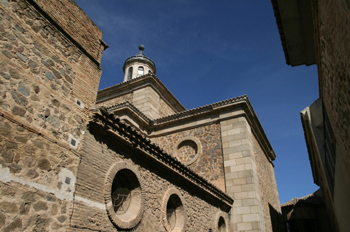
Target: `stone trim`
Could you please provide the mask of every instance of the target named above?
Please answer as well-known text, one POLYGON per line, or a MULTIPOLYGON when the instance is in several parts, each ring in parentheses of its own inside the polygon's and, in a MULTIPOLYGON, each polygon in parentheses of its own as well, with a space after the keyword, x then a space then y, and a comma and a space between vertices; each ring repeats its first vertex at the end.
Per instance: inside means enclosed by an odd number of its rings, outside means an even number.
POLYGON ((115 97, 119 95, 125 94, 134 90, 142 88, 148 85, 155 89, 155 91, 159 93, 160 97, 161 98, 168 103, 168 104, 173 110, 177 112, 186 111, 185 107, 180 103, 177 99, 162 82, 158 79, 156 75, 152 74, 146 74, 141 76, 119 84, 100 90, 97 95, 96 104, 100 103, 104 101, 115 97), (140 86, 140 82, 143 83, 140 86))
POLYGON ((100 112, 96 112, 92 117, 91 123, 97 124, 103 127, 120 141, 128 146, 132 146, 136 151, 140 152, 166 167, 172 170, 176 173, 207 192, 220 201, 228 208, 231 208, 233 203, 233 199, 214 185, 195 172, 192 168, 187 167, 173 156, 168 154, 158 146, 140 133, 134 128, 124 122, 118 117, 112 114, 109 114, 104 108, 100 108, 100 112))
POLYGON ((113 111, 115 111, 125 107, 127 107, 131 109, 133 111, 146 122, 148 123, 148 125, 150 124, 152 120, 150 119, 137 108, 130 102, 129 101, 125 101, 125 102, 118 104, 116 104, 105 108, 111 113, 113 113, 113 111))
POLYGON ((136 166, 127 162, 124 161, 113 164, 110 168, 106 175, 105 180, 104 195, 107 213, 111 221, 118 227, 122 229, 130 229, 134 227, 139 223, 142 218, 144 210, 143 206, 144 198, 142 191, 140 174, 136 166), (139 183, 141 192, 138 199, 137 197, 131 200, 130 207, 125 214, 128 214, 125 216, 117 215, 115 211, 114 211, 112 199, 111 197, 112 185, 115 177, 119 171, 124 169, 130 170, 136 177, 139 183))
POLYGON ((195 156, 190 160, 185 163, 186 166, 193 164, 199 157, 202 153, 202 147, 200 141, 196 138, 192 136, 188 136, 183 138, 182 138, 174 145, 173 154, 174 156, 178 158, 178 156, 177 152, 179 148, 179 146, 182 142, 187 141, 192 141, 196 143, 197 147, 197 152, 195 156))
POLYGON ((184 205, 184 200, 179 190, 173 187, 167 190, 163 198, 162 203, 161 214, 162 212, 162 220, 164 224, 165 229, 169 232, 183 232, 185 231, 186 219, 184 205), (167 219, 167 205, 169 200, 172 195, 176 195, 180 200, 181 204, 180 209, 176 209, 176 217, 175 228, 171 229, 169 223, 167 219))
POLYGON ((223 213, 222 211, 218 211, 215 216, 215 218, 213 224, 213 232, 215 232, 219 231, 218 228, 219 230, 218 226, 220 218, 222 218, 224 220, 226 227, 226 231, 224 232, 228 232, 230 231, 229 228, 229 221, 228 216, 223 213))

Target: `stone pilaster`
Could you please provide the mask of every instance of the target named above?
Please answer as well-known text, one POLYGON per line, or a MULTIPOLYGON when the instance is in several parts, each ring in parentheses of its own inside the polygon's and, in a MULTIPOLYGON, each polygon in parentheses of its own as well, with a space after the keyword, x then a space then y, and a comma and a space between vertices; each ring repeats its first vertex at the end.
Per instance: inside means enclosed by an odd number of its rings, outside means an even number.
POLYGON ((234 199, 233 207, 231 210, 231 219, 230 219, 232 231, 265 231, 265 224, 258 177, 254 154, 252 137, 253 135, 249 124, 244 117, 243 117, 221 121, 221 133, 223 145, 223 149, 225 173, 226 188, 228 195, 234 199))
POLYGON ((158 94, 152 87, 148 86, 147 87, 133 91, 133 103, 135 107, 136 107, 143 113, 151 119, 155 119, 159 117, 160 98, 158 94))

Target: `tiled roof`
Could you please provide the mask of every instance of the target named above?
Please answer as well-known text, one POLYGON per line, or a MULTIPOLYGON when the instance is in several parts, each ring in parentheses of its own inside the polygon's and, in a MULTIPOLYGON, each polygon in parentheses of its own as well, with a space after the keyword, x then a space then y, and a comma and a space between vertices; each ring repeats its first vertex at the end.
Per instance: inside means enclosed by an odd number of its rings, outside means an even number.
POLYGON ((296 197, 281 205, 281 207, 292 206, 306 204, 314 204, 319 205, 324 204, 324 202, 319 189, 319 190, 313 193, 300 198, 296 198, 296 197))
POLYGON ((135 112, 142 118, 146 121, 149 122, 153 121, 144 114, 136 107, 130 102, 129 101, 125 101, 125 102, 117 104, 111 106, 107 106, 106 109, 109 113, 110 112, 114 110, 119 109, 125 106, 129 107, 135 112))
POLYGON ((285 56, 286 62, 286 64, 290 65, 289 53, 288 52, 285 36, 284 30, 282 22, 282 19, 280 13, 278 2, 278 0, 271 0, 275 17, 276 18, 276 22, 280 36, 280 38, 285 56))
POLYGON ((188 110, 183 111, 170 115, 160 118, 154 120, 155 124, 159 124, 175 120, 184 118, 198 114, 206 112, 212 111, 215 107, 222 106, 237 102, 244 101, 246 101, 251 107, 251 105, 247 96, 248 95, 242 95, 244 96, 240 96, 233 98, 225 100, 215 103, 206 105, 188 110))
POLYGON ((224 202, 231 207, 233 203, 233 199, 224 192, 219 189, 214 185, 207 180, 202 176, 196 173, 193 168, 186 166, 175 157, 167 153, 156 144, 154 143, 148 138, 139 132, 133 127, 128 124, 115 115, 109 113, 106 108, 102 107, 95 111, 92 122, 96 122, 96 120, 100 120, 117 133, 122 137, 124 141, 128 141, 133 144, 137 143, 140 146, 135 146, 147 153, 151 157, 166 166, 178 173, 182 176, 189 180, 194 184, 200 187, 209 192, 224 202))

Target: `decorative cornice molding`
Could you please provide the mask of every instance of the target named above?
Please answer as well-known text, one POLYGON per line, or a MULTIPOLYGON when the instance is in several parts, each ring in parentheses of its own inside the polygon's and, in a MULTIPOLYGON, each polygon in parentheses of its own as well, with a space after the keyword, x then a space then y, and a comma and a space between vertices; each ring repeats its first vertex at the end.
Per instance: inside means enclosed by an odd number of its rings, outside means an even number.
POLYGON ((175 112, 185 111, 186 109, 161 81, 155 75, 150 73, 151 74, 146 74, 136 78, 130 80, 98 91, 96 103, 97 104, 107 100, 118 96, 123 95, 134 90, 139 89, 145 87, 149 85, 153 87, 160 95, 164 101, 168 102, 175 112))
MULTIPOLYGON (((276 155, 258 118, 251 104, 247 95, 244 95, 233 98, 225 100, 215 103, 184 111, 158 119, 152 120, 147 117, 134 106, 130 102, 126 102, 119 104, 114 105, 105 109, 110 113, 120 110, 124 107, 128 107, 135 112, 137 112, 136 117, 140 118, 147 123, 146 127, 149 132, 146 136, 154 137, 150 135, 151 133, 158 130, 162 127, 171 124, 186 120, 189 121, 193 121, 198 118, 219 113, 226 110, 232 110, 233 107, 239 109, 240 107, 243 111, 232 117, 242 116, 246 118, 249 123, 256 138, 261 147, 269 161, 271 162, 276 159, 276 155)), ((219 122, 217 121, 227 120, 227 117, 217 117, 211 121, 219 122)))
POLYGON ((154 143, 153 143, 146 137, 139 132, 134 128, 128 124, 124 122, 117 116, 108 112, 105 108, 101 108, 94 113, 90 122, 101 125, 114 135, 118 139, 126 144, 143 153, 156 161, 161 164, 177 173, 195 185, 199 187, 205 191, 209 193, 217 199, 223 202, 226 206, 230 208, 233 203, 233 199, 225 193, 219 189, 207 180, 198 174, 191 168, 186 166, 174 157, 167 153, 154 143))

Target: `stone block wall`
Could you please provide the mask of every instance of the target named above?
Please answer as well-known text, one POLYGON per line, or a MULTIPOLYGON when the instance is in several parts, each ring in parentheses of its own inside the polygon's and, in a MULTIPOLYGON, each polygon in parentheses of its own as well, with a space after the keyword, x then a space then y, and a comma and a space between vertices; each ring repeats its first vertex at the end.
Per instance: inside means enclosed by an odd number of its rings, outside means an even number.
POLYGON ((143 88, 133 91, 133 97, 132 102, 135 107, 137 107, 140 111, 151 119, 154 119, 159 118, 159 105, 160 99, 159 94, 150 86, 146 86, 148 87, 143 88))
POLYGON ((222 142, 221 144, 220 124, 210 124, 212 125, 201 126, 196 128, 184 130, 180 132, 177 132, 151 139, 158 145, 169 154, 173 154, 176 145, 178 141, 184 138, 189 137, 193 137, 199 140, 202 147, 202 154, 200 154, 198 159, 192 164, 189 166, 194 169, 194 171, 202 176, 211 182, 223 191, 225 191, 225 185, 223 165, 222 142))
POLYGON ((226 185, 227 192, 235 201, 231 210, 231 218, 230 222, 232 227, 232 231, 268 231, 265 224, 264 212, 261 195, 261 188, 259 180, 257 164, 256 164, 252 132, 249 124, 244 117, 240 117, 222 121, 220 122, 222 142, 223 142, 223 149, 225 173, 226 185))
POLYGON ((159 113, 159 118, 160 118, 171 115, 177 113, 161 98, 160 97, 159 113))
POLYGON ((283 222, 279 197, 275 176, 273 163, 268 160, 260 146, 255 137, 253 137, 253 146, 255 159, 259 181, 260 190, 261 196, 261 200, 263 208, 264 216, 266 231, 271 231, 275 232, 280 231, 285 231, 283 227, 283 222))
POLYGON ((144 199, 142 208, 144 209, 140 222, 133 228, 133 231, 158 231, 163 232, 167 231, 164 222, 164 206, 163 199, 169 189, 177 189, 181 196, 184 205, 185 227, 183 231, 206 231, 217 226, 216 216, 220 210, 220 202, 205 200, 206 196, 202 190, 194 190, 177 174, 148 159, 136 150, 125 145, 114 138, 105 130, 98 125, 90 124, 90 130, 85 137, 84 146, 82 153, 83 155, 79 171, 71 223, 71 228, 67 231, 93 231, 97 230, 102 231, 127 231, 114 226, 107 214, 103 189, 107 174, 113 165, 121 161, 126 162, 139 172, 139 180, 141 184, 141 191, 144 199))

